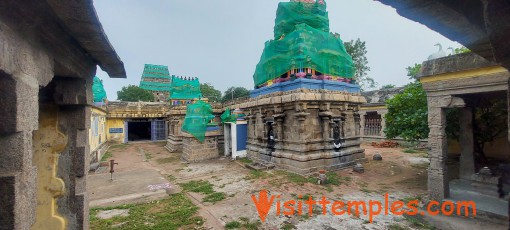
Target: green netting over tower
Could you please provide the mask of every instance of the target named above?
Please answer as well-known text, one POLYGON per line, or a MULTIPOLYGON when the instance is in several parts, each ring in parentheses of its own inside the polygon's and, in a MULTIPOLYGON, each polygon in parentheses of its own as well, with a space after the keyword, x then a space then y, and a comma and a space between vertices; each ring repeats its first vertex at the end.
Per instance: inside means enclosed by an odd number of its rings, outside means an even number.
POLYGON ((171 86, 170 99, 196 99, 201 98, 203 97, 200 88, 200 83, 198 79, 199 78, 184 78, 180 77, 172 76, 171 81, 172 81, 171 86))
POLYGON ((301 71, 305 68, 310 68, 323 74, 337 77, 352 78, 354 74, 354 65, 351 56, 347 53, 342 40, 338 34, 330 33, 328 13, 326 9, 326 4, 324 0, 295 1, 288 2, 281 2, 278 7, 274 30, 274 40, 267 41, 260 60, 253 75, 255 86, 259 86, 281 76, 289 71, 294 70, 301 71))
POLYGON ((171 84, 171 80, 168 68, 167 66, 159 65, 145 64, 144 70, 142 74, 140 85, 141 88, 151 91, 166 91, 166 92, 170 91, 171 84))
POLYGON ((207 124, 214 118, 212 106, 204 101, 199 100, 196 103, 188 105, 186 115, 182 126, 182 130, 192 135, 196 138, 202 143, 205 139, 205 135, 207 128, 207 124))
POLYGON ((107 98, 105 89, 104 88, 102 81, 96 75, 93 80, 92 90, 93 94, 94 102, 102 102, 107 98))

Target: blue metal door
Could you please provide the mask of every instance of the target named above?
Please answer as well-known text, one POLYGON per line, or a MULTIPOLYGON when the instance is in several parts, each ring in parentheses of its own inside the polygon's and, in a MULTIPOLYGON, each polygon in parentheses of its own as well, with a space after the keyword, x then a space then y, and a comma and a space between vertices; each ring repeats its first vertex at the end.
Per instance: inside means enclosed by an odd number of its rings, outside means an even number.
POLYGON ((166 140, 166 128, 165 121, 163 120, 153 120, 151 123, 151 140, 153 141, 166 140))
MULTIPOLYGON (((246 150, 247 140, 247 124, 238 124, 237 127, 237 151, 241 151, 246 150)), ((235 123, 234 126, 235 128, 235 123)))

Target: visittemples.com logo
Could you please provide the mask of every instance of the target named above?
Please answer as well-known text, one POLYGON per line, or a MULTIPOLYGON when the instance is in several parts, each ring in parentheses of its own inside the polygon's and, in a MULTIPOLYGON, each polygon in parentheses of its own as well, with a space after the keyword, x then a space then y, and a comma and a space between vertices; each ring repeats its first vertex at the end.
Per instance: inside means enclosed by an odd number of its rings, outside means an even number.
POLYGON ((418 209, 420 200, 411 200, 406 202, 398 200, 394 201, 389 201, 389 194, 384 194, 384 201, 375 200, 361 201, 343 201, 337 200, 335 201, 329 200, 324 196, 317 200, 310 196, 306 199, 303 199, 303 196, 298 196, 299 199, 282 201, 281 195, 271 195, 265 190, 261 190, 257 196, 252 194, 252 199, 258 212, 261 222, 265 221, 273 205, 275 205, 277 216, 283 215, 287 216, 300 215, 307 215, 311 216, 319 211, 313 209, 320 207, 321 215, 326 215, 329 211, 334 215, 352 215, 359 216, 362 214, 368 217, 370 224, 375 216, 382 215, 394 215, 398 216, 405 215, 423 215, 421 216, 430 215, 434 216, 441 214, 448 216, 456 215, 460 216, 463 215, 468 217, 471 211, 474 218, 476 215, 476 203, 473 201, 459 201, 455 202, 449 201, 445 201, 441 203, 437 201, 429 201, 424 210, 418 209))

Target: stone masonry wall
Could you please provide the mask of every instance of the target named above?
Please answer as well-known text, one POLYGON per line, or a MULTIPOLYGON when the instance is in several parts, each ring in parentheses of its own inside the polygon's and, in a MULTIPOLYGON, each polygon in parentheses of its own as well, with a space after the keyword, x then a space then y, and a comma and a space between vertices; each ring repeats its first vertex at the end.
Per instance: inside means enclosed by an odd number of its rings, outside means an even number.
POLYGON ((202 143, 195 138, 189 135, 185 135, 182 142, 183 144, 183 150, 182 159, 188 162, 198 162, 218 158, 220 155, 218 148, 218 139, 217 135, 211 136, 206 136, 204 142, 202 143))
POLYGON ((247 152, 249 157, 257 161, 270 162, 274 163, 281 167, 300 174, 308 174, 320 169, 333 170, 350 166, 364 159, 364 150, 360 148, 360 125, 359 108, 360 104, 366 102, 361 95, 334 91, 300 89, 292 91, 275 93, 251 99, 243 103, 231 106, 235 108, 241 108, 247 116, 248 126, 248 139, 247 152), (332 129, 335 124, 340 127, 343 145, 338 152, 334 150, 332 129), (275 151, 268 151, 268 131, 271 127, 274 131, 275 139, 275 151))

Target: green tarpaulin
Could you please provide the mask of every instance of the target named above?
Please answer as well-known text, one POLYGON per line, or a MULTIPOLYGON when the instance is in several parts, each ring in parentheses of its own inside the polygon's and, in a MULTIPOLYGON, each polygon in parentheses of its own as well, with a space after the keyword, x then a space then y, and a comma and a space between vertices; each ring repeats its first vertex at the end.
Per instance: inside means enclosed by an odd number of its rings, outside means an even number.
POLYGON ((326 10, 326 4, 323 0, 322 3, 284 2, 279 3, 274 31, 274 40, 267 41, 259 63, 253 76, 255 85, 259 86, 272 80, 293 69, 302 72, 304 68, 311 68, 325 75, 347 78, 352 78, 354 74, 354 65, 351 56, 347 53, 342 40, 338 34, 330 33, 328 13, 326 10))
POLYGON ((236 114, 231 112, 230 108, 227 108, 223 114, 222 114, 220 118, 221 118, 222 123, 230 122, 232 123, 236 123, 238 118, 241 118, 245 116, 244 114, 236 114))
POLYGON ((189 79, 185 79, 174 76, 172 76, 171 90, 170 95, 170 99, 194 99, 201 98, 203 97, 200 88, 200 84, 198 78, 189 79))
POLYGON ((167 66, 159 65, 145 64, 140 84, 140 88, 151 91, 170 91, 171 87, 169 71, 167 66))
POLYGON ((92 90, 93 94, 94 102, 102 102, 107 98, 102 81, 96 75, 93 80, 92 90))
POLYGON ((188 105, 186 115, 182 126, 182 130, 192 135, 196 138, 202 143, 205 139, 205 135, 209 122, 214 118, 212 106, 204 101, 199 100, 196 103, 188 105))

